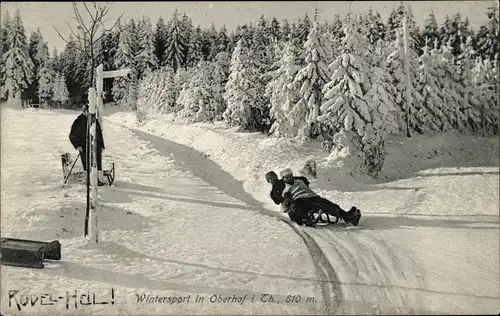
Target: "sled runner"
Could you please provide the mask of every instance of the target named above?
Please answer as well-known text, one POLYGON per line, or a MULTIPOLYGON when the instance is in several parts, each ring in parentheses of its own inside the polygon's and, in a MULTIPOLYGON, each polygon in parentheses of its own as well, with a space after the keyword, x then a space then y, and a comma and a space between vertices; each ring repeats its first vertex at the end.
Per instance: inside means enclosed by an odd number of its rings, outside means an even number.
MULTIPOLYGON (((336 224, 338 223, 340 218, 324 212, 320 209, 318 210, 314 210, 309 212, 308 214, 308 218, 307 223, 305 222, 303 223, 310 227, 314 227, 319 223, 323 223, 327 225, 332 224, 336 224), (336 218, 333 222, 332 217, 336 218)), ((353 218, 354 222, 350 222, 355 226, 357 226, 361 217, 361 214, 359 209, 355 207, 352 207, 350 213, 353 209, 354 211, 353 215, 354 214, 353 218)))
POLYGON ((82 172, 74 172, 72 173, 74 167, 79 158, 80 154, 77 157, 74 161, 71 160, 71 156, 70 153, 65 153, 61 155, 63 174, 63 178, 64 180, 63 185, 66 184, 69 179, 70 176, 72 176, 72 180, 76 180, 80 178, 83 174, 82 172))
POLYGON ((331 224, 335 224, 339 222, 339 218, 329 214, 325 213, 320 209, 319 210, 311 211, 308 214, 308 220, 305 224, 310 227, 315 227, 318 223, 322 223, 327 225, 331 224), (333 217, 335 217, 335 220, 333 220, 333 217))
POLYGON ((321 209, 317 212, 310 212, 309 215, 313 221, 314 224, 321 223, 331 224, 334 223, 334 224, 338 223, 339 219, 339 218, 326 213, 324 213, 321 209), (335 219, 333 222, 332 217, 336 218, 335 219))
POLYGON ((40 269, 44 268, 44 259, 53 260, 61 260, 61 246, 58 240, 50 242, 43 242, 30 240, 7 238, 1 238, 0 243, 0 263, 4 265, 18 266, 23 267, 40 269))
MULTIPOLYGON (((86 172, 82 170, 74 172, 73 170, 76 163, 80 157, 80 155, 73 161, 70 153, 61 154, 61 158, 63 174, 63 178, 64 180, 63 185, 67 183, 70 179, 77 182, 80 181, 85 181, 86 172)), ((110 186, 114 183, 115 175, 115 166, 113 162, 111 169, 103 170, 103 175, 107 181, 108 186, 110 186)))
POLYGON ((107 170, 103 170, 103 174, 106 179, 108 180, 108 184, 110 187, 113 183, 115 178, 115 166, 113 161, 112 166, 112 168, 107 170))

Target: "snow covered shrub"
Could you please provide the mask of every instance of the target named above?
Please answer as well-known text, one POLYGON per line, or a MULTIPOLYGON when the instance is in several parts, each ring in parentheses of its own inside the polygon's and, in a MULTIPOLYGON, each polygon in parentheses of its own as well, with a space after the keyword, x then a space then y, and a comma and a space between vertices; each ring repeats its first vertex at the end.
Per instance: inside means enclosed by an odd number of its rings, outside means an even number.
POLYGON ((179 105, 183 107, 178 113, 177 117, 186 122, 197 122, 208 121, 213 122, 216 116, 215 111, 216 109, 213 102, 212 85, 212 63, 201 61, 198 64, 189 83, 184 85, 183 89, 180 94, 178 100, 179 105))
POLYGON ((156 88, 158 85, 155 81, 156 73, 145 76, 139 83, 138 88, 137 111, 136 113, 138 121, 141 122, 147 121, 155 116, 154 101, 155 97, 153 97, 156 84, 156 88))
POLYGON ((174 71, 171 67, 167 66, 162 68, 158 71, 159 79, 163 88, 161 91, 161 96, 159 102, 160 106, 159 109, 160 113, 168 113, 172 111, 175 105, 176 99, 176 94, 174 76, 174 71))
POLYGON ((385 131, 379 128, 374 127, 374 125, 369 125, 365 126, 366 132, 364 136, 360 140, 360 152, 358 156, 363 158, 363 162, 362 164, 363 170, 365 170, 367 174, 373 177, 377 177, 382 168, 384 164, 387 153, 385 149, 385 140, 387 135, 385 131))
POLYGON ((326 152, 331 152, 333 148, 333 140, 334 136, 339 130, 335 127, 331 125, 323 124, 319 124, 319 135, 317 139, 321 144, 321 148, 326 152))
POLYGON ((332 152, 336 157, 347 157, 355 155, 359 150, 359 140, 358 142, 359 136, 354 131, 350 130, 344 130, 335 134, 333 138, 334 148, 332 152))
POLYGON ((173 97, 173 70, 168 66, 147 75, 146 77, 139 82, 137 105, 137 117, 140 122, 148 120, 161 114, 168 111, 168 109, 173 107, 174 100, 173 97))
POLYGON ((364 167, 366 156, 364 152, 362 151, 360 138, 354 130, 342 130, 334 135, 332 142, 334 147, 327 158, 317 162, 317 178, 320 183, 325 181, 329 183, 332 181, 337 182, 341 179, 341 183, 349 179, 362 177, 366 174, 366 170, 364 167))
POLYGON ((185 70, 181 68, 177 70, 174 76, 173 84, 173 95, 175 102, 173 105, 172 109, 167 112, 177 113, 183 109, 183 105, 178 102, 182 99, 181 95, 181 91, 187 89, 192 76, 193 76, 193 68, 185 70))
POLYGON ((498 135, 499 113, 499 105, 498 100, 499 96, 498 85, 498 61, 483 60, 479 58, 476 63, 472 71, 472 82, 475 89, 473 92, 471 103, 480 112, 480 133, 486 135, 498 135))
POLYGON ((315 160, 307 160, 304 165, 300 172, 305 176, 310 176, 314 178, 318 177, 317 176, 317 164, 315 160))
POLYGON ((138 85, 139 85, 137 78, 133 77, 127 83, 128 88, 125 93, 125 94, 122 99, 117 102, 122 110, 128 111, 132 111, 137 110, 138 85))

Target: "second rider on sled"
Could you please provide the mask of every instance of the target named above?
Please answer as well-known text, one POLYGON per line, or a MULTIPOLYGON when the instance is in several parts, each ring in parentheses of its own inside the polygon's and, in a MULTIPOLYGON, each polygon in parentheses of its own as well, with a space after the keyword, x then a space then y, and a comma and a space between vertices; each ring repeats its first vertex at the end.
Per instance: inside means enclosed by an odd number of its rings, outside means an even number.
MULTIPOLYGON (((310 213, 316 212, 319 210, 328 215, 334 216, 338 219, 340 218, 346 223, 350 223, 357 226, 361 217, 361 212, 356 207, 352 207, 348 212, 344 211, 340 206, 320 196, 310 189, 308 185, 309 181, 304 177, 294 177, 291 169, 285 169, 280 174, 282 180, 279 180, 274 172, 269 172, 266 176, 267 181, 274 185, 271 193, 271 197, 277 204, 281 204, 285 210, 289 215, 290 219, 300 225, 314 226, 314 220, 310 213), (275 196, 277 191, 282 191, 281 197, 275 196)), ((317 216, 321 217, 321 213, 317 216)))

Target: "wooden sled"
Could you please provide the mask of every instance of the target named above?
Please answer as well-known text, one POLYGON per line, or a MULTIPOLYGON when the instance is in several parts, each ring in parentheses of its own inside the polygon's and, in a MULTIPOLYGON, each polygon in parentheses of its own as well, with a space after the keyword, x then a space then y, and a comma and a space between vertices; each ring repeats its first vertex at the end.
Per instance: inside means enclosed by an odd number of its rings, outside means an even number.
MULTIPOLYGON (((336 224, 338 223, 340 218, 328 213, 324 212, 320 209, 318 210, 309 212, 309 218, 312 224, 312 227, 315 227, 318 223, 322 223, 328 225, 332 224, 336 224), (332 217, 336 219, 332 221, 332 217), (325 215, 326 219, 322 217, 325 215)), ((354 213, 358 216, 355 219, 358 221, 350 223, 356 226, 359 224, 359 219, 361 218, 361 214, 359 209, 355 207, 352 207, 350 211, 355 210, 356 212, 354 213)))
POLYGON ((106 177, 109 187, 110 186, 114 183, 115 175, 115 165, 113 161, 111 169, 105 170, 103 170, 103 174, 105 178, 106 177))
POLYGON ((60 241, 44 242, 30 240, 7 238, 1 238, 0 243, 0 263, 6 265, 40 269, 44 268, 44 260, 61 260, 61 246, 59 242, 60 241))
MULTIPOLYGON (((63 174, 63 178, 64 180, 63 185, 67 183, 70 179, 73 181, 85 181, 86 174, 85 170, 73 171, 75 165, 78 160, 79 156, 74 160, 71 159, 71 153, 65 153, 61 155, 61 159, 63 174)), ((103 170, 103 176, 105 177, 107 185, 110 186, 114 183, 115 175, 115 165, 113 161, 111 169, 103 170)))
POLYGON ((318 223, 327 224, 325 225, 333 224, 337 224, 339 220, 339 218, 337 217, 322 211, 321 209, 314 211, 310 211, 308 215, 310 221, 312 225, 312 227, 315 227, 318 223), (332 217, 334 218, 336 219, 332 219, 332 217))

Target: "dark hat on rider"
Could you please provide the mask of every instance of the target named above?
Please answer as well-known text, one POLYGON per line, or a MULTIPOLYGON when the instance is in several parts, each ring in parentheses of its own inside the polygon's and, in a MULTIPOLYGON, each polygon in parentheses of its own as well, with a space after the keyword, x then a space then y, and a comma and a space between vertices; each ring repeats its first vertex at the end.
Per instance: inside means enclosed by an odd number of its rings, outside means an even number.
POLYGON ((272 178, 277 179, 278 177, 278 176, 274 171, 270 171, 266 173, 265 178, 267 182, 270 182, 272 178))

